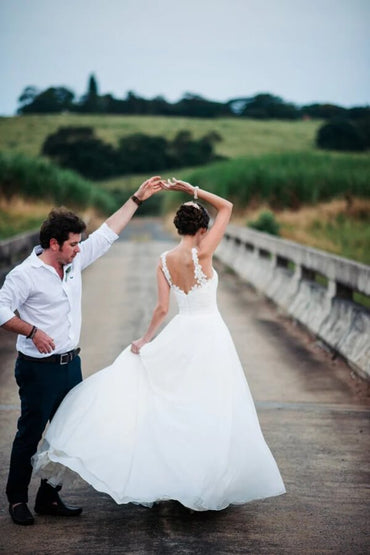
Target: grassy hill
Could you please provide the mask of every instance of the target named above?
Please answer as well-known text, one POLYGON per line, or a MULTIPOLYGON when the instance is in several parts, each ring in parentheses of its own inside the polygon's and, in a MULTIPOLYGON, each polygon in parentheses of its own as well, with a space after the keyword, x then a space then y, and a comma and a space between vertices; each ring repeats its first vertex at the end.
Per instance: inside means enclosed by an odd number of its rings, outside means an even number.
POLYGON ((137 132, 163 136, 170 140, 181 130, 185 129, 191 131, 196 139, 211 131, 217 131, 224 140, 218 144, 216 149, 217 153, 229 157, 235 157, 273 153, 310 150, 314 148, 314 137, 321 122, 313 121, 260 121, 244 119, 223 118, 219 119, 205 119, 153 116, 111 116, 64 114, 55 115, 32 115, 0 118, 0 151, 16 151, 32 156, 39 156, 41 146, 47 135, 54 132, 61 126, 92 126, 95 130, 98 137, 105 141, 116 144, 119 138, 137 132))
MULTIPOLYGON (((243 224, 256 218, 261 210, 272 209, 281 227, 281 235, 370 264, 370 217, 369 212, 370 154, 330 153, 319 151, 315 148, 315 137, 321 121, 261 121, 229 118, 205 119, 154 116, 112 116, 59 114, 42 116, 34 115, 0 118, 0 154, 17 158, 17 154, 26 155, 29 159, 21 173, 29 177, 28 165, 34 169, 41 162, 40 151, 45 137, 62 126, 92 126, 98 138, 116 145, 119 138, 137 132, 164 136, 171 141, 180 130, 189 130, 196 139, 212 131, 219 133, 223 140, 216 144, 216 153, 227 157, 231 160, 199 168, 183 168, 161 173, 165 177, 175 175, 212 189, 216 192, 233 197, 236 222, 243 224)), ((18 202, 18 210, 14 212, 15 203, 2 199, 0 181, 0 215, 5 231, 9 234, 13 211, 17 224, 13 230, 27 228, 27 221, 21 226, 22 209, 29 219, 30 212, 40 218, 46 211, 45 199, 27 201, 26 205, 18 202), (31 203, 35 210, 28 210, 31 203)), ((108 192, 115 191, 116 196, 124 198, 145 179, 147 175, 131 175, 98 182, 95 186, 108 192)), ((163 207, 171 212, 178 197, 170 195, 172 202, 163 194, 166 200, 163 207)), ((160 199, 151 202, 156 205, 160 199)), ((37 173, 32 177, 37 180, 37 173)))

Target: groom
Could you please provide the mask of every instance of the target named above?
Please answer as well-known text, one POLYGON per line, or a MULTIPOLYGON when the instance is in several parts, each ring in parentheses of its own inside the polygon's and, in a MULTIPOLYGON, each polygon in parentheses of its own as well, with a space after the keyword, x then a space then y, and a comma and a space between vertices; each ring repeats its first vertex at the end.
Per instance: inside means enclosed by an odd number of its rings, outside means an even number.
MULTIPOLYGON (((107 251, 130 220, 142 202, 161 189, 161 178, 157 176, 146 180, 133 196, 81 244, 81 235, 86 226, 78 216, 64 208, 52 210, 40 229, 40 245, 35 248, 29 257, 9 273, 0 292, 0 326, 9 331, 18 334, 17 343, 18 357, 16 361, 15 372, 21 403, 21 415, 18 421, 18 430, 13 443, 6 491, 9 503, 9 511, 13 521, 21 526, 34 524, 34 518, 27 506, 29 485, 32 472, 31 457, 35 453, 46 424, 52 418, 65 395, 82 380, 78 345, 81 325, 81 271, 107 251)), ((55 488, 42 479, 36 498, 35 511, 40 514, 63 516, 78 516, 83 508, 66 505, 59 496, 60 487, 55 488)))

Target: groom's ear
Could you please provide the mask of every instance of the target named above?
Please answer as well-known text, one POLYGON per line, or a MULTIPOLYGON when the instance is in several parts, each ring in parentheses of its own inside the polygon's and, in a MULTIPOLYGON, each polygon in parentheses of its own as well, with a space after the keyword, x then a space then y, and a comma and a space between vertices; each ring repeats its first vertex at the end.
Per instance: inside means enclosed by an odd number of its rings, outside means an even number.
POLYGON ((59 250, 60 246, 58 242, 55 238, 51 238, 49 244, 49 248, 53 251, 55 252, 59 250))

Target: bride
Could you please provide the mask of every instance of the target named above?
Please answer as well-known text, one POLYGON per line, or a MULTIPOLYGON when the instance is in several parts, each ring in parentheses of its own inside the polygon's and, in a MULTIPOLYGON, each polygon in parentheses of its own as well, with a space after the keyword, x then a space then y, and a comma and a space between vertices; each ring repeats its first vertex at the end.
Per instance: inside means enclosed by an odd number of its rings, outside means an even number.
POLYGON ((133 502, 149 506, 160 500, 176 500, 192 510, 220 510, 230 505, 283 494, 285 490, 277 465, 262 435, 252 398, 233 341, 217 307, 216 296, 218 277, 212 266, 212 255, 222 238, 231 215, 232 205, 229 201, 185 182, 174 179, 163 184, 164 189, 185 191, 195 199, 181 205, 173 221, 181 238, 179 245, 162 254, 157 269, 158 300, 147 331, 122 352, 110 366, 86 379, 68 394, 51 422, 41 446, 33 458, 34 472, 54 486, 61 485, 71 471, 78 474, 98 491, 108 493, 118 504, 133 502), (170 291, 176 296, 179 312, 161 332, 153 339, 168 310, 170 291), (212 205, 217 212, 213 225, 208 231, 209 216, 205 208, 197 202, 198 197, 212 205))

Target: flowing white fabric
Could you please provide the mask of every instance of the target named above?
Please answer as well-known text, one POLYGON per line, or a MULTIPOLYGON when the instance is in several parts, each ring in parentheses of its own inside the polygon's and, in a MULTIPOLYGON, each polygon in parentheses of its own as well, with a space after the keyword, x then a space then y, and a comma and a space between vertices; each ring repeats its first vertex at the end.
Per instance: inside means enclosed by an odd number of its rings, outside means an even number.
POLYGON ((69 393, 59 408, 48 429, 43 444, 33 459, 34 471, 55 485, 64 482, 67 468, 77 473, 97 490, 108 493, 118 504, 132 502, 148 505, 161 500, 177 500, 193 510, 220 510, 231 504, 240 504, 253 500, 283 494, 285 490, 277 465, 262 435, 252 398, 233 341, 215 303, 218 278, 215 270, 211 279, 205 278, 193 248, 195 286, 187 294, 172 283, 166 264, 166 252, 162 256, 162 269, 177 299, 179 312, 155 339, 143 347, 139 355, 134 355, 128 346, 110 366, 86 379, 69 393))

